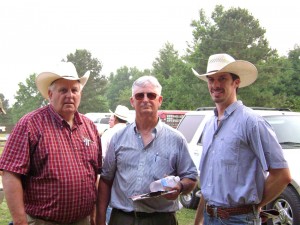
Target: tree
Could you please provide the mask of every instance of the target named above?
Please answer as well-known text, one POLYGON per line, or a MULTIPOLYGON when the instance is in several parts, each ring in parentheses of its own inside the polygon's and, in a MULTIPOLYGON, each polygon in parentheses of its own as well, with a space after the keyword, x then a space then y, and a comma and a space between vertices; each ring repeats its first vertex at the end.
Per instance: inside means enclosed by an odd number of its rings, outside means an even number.
POLYGON ((107 79, 104 75, 100 75, 101 70, 102 66, 101 62, 96 58, 92 58, 91 53, 86 50, 76 50, 74 54, 72 53, 67 56, 67 61, 72 62, 75 66, 80 77, 83 76, 86 71, 90 70, 90 76, 84 88, 79 109, 80 113, 95 112, 108 112, 108 102, 106 96, 105 98, 105 94, 107 87, 107 79))
MULTIPOLYGON (((159 57, 157 57, 153 63, 153 68, 154 68, 152 72, 157 78, 160 82, 163 88, 162 94, 164 99, 161 109, 188 109, 192 110, 199 107, 200 103, 203 98, 199 97, 199 86, 201 85, 197 78, 193 76, 190 65, 182 59, 180 57, 172 44, 166 43, 163 48, 159 51, 159 57)), ((208 95, 207 90, 204 95, 208 95)))
POLYGON ((9 106, 7 98, 6 100, 4 96, 1 92, 0 94, 0 99, 2 103, 2 106, 6 113, 7 114, 2 114, 1 112, 0 117, 0 121, 2 126, 7 126, 11 124, 11 118, 10 114, 11 116, 10 110, 8 106, 9 106))
MULTIPOLYGON (((229 10, 225 11, 223 6, 217 5, 212 13, 211 20, 206 17, 203 8, 199 12, 199 20, 193 20, 190 26, 194 27, 193 34, 193 42, 188 45, 186 59, 200 74, 206 72, 207 61, 210 55, 218 53, 228 53, 237 59, 241 59, 249 61, 256 65, 263 65, 270 60, 276 59, 278 58, 276 50, 269 49, 269 44, 264 35, 265 33, 265 29, 261 28, 258 21, 245 9, 237 8, 230 8, 229 10)), ((243 96, 242 100, 246 105, 253 103, 258 105, 259 101, 253 101, 253 96, 258 96, 257 100, 262 100, 259 96, 261 92, 259 80, 263 80, 266 81, 269 76, 267 71, 260 70, 259 79, 254 84, 246 88, 239 89, 240 96, 243 96)), ((265 89, 265 94, 270 97, 272 96, 272 90, 265 89)), ((263 85, 268 88, 270 87, 264 83, 263 85)), ((262 102, 265 104, 269 98, 262 102)), ((279 74, 273 74, 276 78, 279 74)))
POLYGON ((131 108, 130 102, 132 84, 137 78, 143 75, 150 74, 150 70, 140 71, 134 67, 133 68, 129 68, 125 66, 118 69, 117 70, 116 74, 111 73, 109 79, 109 81, 107 93, 107 98, 109 101, 109 105, 110 109, 114 111, 115 107, 120 104, 129 107, 127 108, 131 108))
POLYGON ((18 84, 19 88, 17 92, 15 97, 16 101, 12 107, 12 119, 14 124, 24 115, 29 112, 38 108, 48 103, 47 102, 43 97, 42 97, 37 88, 35 82, 36 74, 31 74, 25 81, 25 83, 21 83, 21 82, 18 84))

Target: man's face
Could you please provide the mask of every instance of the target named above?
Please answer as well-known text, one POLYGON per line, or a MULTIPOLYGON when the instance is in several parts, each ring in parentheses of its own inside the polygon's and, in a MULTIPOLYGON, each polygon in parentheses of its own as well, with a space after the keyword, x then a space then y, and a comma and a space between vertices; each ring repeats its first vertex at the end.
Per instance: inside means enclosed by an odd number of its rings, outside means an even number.
POLYGON ((115 124, 115 116, 112 114, 109 120, 109 127, 112 128, 115 124))
POLYGON ((59 79, 55 81, 55 82, 48 92, 50 101, 50 104, 53 106, 54 110, 64 118, 68 118, 68 117, 76 112, 79 106, 81 98, 81 92, 80 83, 77 81, 68 80, 64 79, 59 79))
POLYGON ((208 80, 208 88, 213 101, 217 104, 224 104, 228 106, 236 100, 236 89, 239 85, 240 81, 240 79, 233 80, 233 79, 230 73, 218 73, 220 74, 215 74, 211 76, 207 76, 208 80))
POLYGON ((144 87, 135 87, 133 96, 132 96, 130 100, 132 107, 135 109, 137 117, 140 114, 146 114, 151 115, 151 114, 156 116, 156 114, 162 103, 162 101, 163 97, 159 95, 158 94, 157 90, 151 85, 147 85, 144 87))

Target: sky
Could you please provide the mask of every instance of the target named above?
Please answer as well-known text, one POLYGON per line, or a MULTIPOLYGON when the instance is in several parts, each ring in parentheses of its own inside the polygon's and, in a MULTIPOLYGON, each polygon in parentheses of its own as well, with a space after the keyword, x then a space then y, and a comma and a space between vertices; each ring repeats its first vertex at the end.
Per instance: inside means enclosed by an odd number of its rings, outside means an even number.
POLYGON ((111 0, 107 1, 91 0, 8 0, 10 1, 0 1, 0 68, 1 74, 0 91, 12 106, 19 82, 23 83, 31 74, 41 72, 50 65, 62 60, 70 53, 75 53, 76 49, 86 49, 91 53, 93 58, 100 60, 103 66, 101 74, 108 75, 123 66, 136 67, 141 70, 152 67, 152 63, 159 55, 159 51, 167 42, 172 43, 180 55, 184 54, 188 42, 192 42, 192 35, 191 20, 199 20, 199 10, 204 9, 207 17, 211 18, 211 13, 217 4, 223 5, 226 10, 233 6, 247 9, 260 22, 260 26, 266 29, 266 36, 271 48, 277 49, 280 55, 287 55, 288 51, 294 49, 295 44, 300 44, 300 2, 294 0, 276 1, 248 0, 211 0, 207 1, 199 0, 153 0, 149 1, 137 0, 111 0))

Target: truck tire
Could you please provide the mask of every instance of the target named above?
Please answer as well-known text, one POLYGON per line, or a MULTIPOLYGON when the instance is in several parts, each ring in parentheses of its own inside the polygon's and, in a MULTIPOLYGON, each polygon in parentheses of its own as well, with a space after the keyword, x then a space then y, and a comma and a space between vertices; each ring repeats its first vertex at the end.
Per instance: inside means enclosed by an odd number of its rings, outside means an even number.
POLYGON ((280 212, 278 219, 270 220, 268 220, 267 224, 270 225, 296 225, 300 224, 300 197, 296 190, 292 187, 288 186, 276 199, 266 206, 269 209, 273 208, 276 209, 280 212))
POLYGON ((193 209, 197 209, 199 202, 200 198, 196 196, 196 192, 200 189, 196 188, 193 191, 188 194, 185 195, 183 194, 180 195, 179 199, 182 205, 186 208, 193 209))

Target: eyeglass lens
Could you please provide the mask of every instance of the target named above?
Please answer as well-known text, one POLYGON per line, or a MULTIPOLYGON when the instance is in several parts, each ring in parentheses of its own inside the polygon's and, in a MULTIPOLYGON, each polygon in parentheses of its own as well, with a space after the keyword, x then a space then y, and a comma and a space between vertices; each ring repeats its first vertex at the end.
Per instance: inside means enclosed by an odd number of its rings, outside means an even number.
POLYGON ((151 93, 139 93, 135 94, 135 99, 138 100, 143 100, 145 95, 146 95, 149 100, 153 100, 156 99, 157 95, 158 94, 153 93, 149 92, 151 93))

